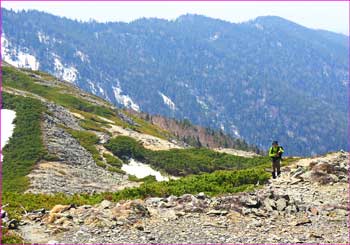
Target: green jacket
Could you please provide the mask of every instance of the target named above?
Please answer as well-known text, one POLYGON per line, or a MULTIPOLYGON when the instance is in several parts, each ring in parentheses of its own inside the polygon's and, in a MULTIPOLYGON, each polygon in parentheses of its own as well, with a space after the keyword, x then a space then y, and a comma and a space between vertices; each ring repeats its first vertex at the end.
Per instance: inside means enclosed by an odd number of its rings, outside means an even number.
POLYGON ((278 152, 283 153, 284 151, 283 147, 281 146, 273 147, 272 145, 269 150, 269 157, 274 158, 275 158, 281 157, 282 154, 278 154, 278 152))

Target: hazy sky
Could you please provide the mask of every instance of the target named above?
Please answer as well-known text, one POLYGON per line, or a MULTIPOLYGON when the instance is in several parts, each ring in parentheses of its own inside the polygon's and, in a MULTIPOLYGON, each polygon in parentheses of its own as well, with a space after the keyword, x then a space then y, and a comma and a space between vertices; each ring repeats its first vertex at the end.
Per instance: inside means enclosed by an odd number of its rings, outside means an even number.
POLYGON ((15 10, 24 9, 37 9, 57 15, 80 20, 85 20, 94 19, 101 22, 110 21, 123 21, 128 22, 141 17, 155 17, 169 19, 174 19, 183 14, 190 13, 200 14, 233 22, 241 22, 253 19, 258 16, 269 15, 276 15, 282 17, 311 28, 328 30, 348 35, 349 26, 349 6, 347 1, 330 2, 229 2, 225 1, 219 2, 99 2, 18 2, 2 1, 1 5, 6 8, 11 8, 15 10))

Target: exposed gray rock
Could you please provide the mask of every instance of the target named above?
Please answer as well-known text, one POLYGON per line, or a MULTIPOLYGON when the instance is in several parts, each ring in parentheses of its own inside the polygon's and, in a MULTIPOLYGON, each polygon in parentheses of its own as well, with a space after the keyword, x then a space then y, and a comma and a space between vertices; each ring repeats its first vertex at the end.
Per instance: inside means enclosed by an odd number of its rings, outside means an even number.
POLYGON ((261 204, 261 203, 257 196, 253 195, 255 196, 242 196, 240 200, 241 204, 249 208, 259 208, 261 204))
POLYGON ((203 200, 207 198, 207 195, 203 192, 198 193, 195 197, 198 199, 199 199, 203 200))
POLYGON ((130 125, 135 126, 141 126, 138 124, 131 118, 122 112, 120 111, 118 111, 118 115, 122 120, 130 125))
POLYGON ((104 200, 104 202, 103 200, 99 206, 101 209, 107 209, 112 207, 112 202, 108 201, 109 200, 104 200))
POLYGON ((285 210, 286 206, 287 208, 287 203, 286 199, 282 198, 281 198, 277 200, 276 203, 276 207, 278 211, 282 211, 285 210))
POLYGON ((209 210, 211 211, 207 212, 207 215, 227 215, 228 213, 228 211, 226 210, 209 210))
POLYGON ((276 209, 276 204, 274 200, 269 198, 266 198, 263 202, 264 208, 268 211, 272 211, 276 209))
POLYGON ((89 193, 102 192, 117 191, 129 186, 140 185, 129 181, 122 175, 118 173, 110 172, 96 165, 91 153, 81 146, 77 140, 57 124, 57 119, 50 115, 44 114, 43 119, 42 128, 44 145, 47 147, 48 152, 58 158, 60 162, 41 162, 36 167, 28 176, 30 180, 30 187, 27 192, 38 193, 50 193, 63 192, 68 194, 81 193, 89 193))
POLYGON ((60 124, 65 126, 74 130, 82 130, 82 128, 80 127, 78 122, 74 116, 65 108, 61 106, 54 103, 47 102, 46 105, 48 110, 52 115, 50 118, 50 120, 54 121, 55 124, 60 124))

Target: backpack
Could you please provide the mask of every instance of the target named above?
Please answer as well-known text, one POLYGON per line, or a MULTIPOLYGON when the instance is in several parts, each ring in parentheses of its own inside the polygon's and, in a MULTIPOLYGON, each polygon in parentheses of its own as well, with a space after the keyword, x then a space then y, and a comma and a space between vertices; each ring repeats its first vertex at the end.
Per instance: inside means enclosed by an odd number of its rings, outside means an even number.
MULTIPOLYGON (((282 146, 278 146, 278 148, 277 153, 281 148, 284 152, 284 148, 282 146)), ((279 155, 279 158, 282 159, 283 152, 282 151, 279 155)))

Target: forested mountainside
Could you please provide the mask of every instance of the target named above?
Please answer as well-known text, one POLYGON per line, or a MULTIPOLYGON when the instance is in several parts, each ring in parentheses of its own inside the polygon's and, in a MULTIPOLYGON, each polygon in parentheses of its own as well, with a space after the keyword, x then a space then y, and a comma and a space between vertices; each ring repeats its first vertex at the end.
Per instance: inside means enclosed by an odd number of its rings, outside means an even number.
POLYGON ((60 78, 71 82, 83 89, 101 97, 117 105, 121 105, 139 111, 163 115, 181 120, 188 119, 195 124, 222 130, 230 135, 243 138, 250 144, 256 144, 261 148, 267 148, 274 139, 278 140, 286 147, 286 154, 309 155, 347 148, 347 121, 348 47, 346 36, 325 31, 309 29, 284 19, 272 16, 260 17, 248 22, 236 24, 196 15, 184 15, 173 21, 158 19, 141 19, 128 23, 117 23, 79 22, 36 11, 16 12, 3 9, 3 24, 2 47, 3 59, 13 65, 46 71, 60 78))
POLYGON ((235 138, 228 135, 223 132, 223 130, 215 130, 197 125, 193 125, 188 119, 182 120, 177 120, 173 118, 168 118, 164 116, 158 115, 151 115, 147 113, 142 112, 138 112, 131 109, 127 109, 128 112, 141 118, 159 127, 172 133, 179 139, 188 144, 196 147, 221 148, 229 148, 241 150, 249 151, 261 154, 267 153, 263 149, 259 149, 259 148, 253 145, 249 145, 243 140, 239 138, 235 138))

